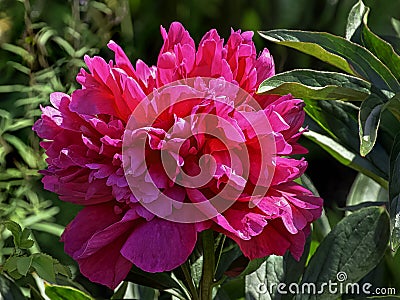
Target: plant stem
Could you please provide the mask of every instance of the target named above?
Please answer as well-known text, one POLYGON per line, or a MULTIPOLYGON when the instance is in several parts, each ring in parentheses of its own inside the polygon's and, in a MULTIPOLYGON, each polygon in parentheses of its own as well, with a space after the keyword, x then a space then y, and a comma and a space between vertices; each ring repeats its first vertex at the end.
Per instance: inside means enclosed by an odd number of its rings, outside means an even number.
POLYGON ((214 238, 212 230, 207 230, 202 233, 203 255, 203 268, 201 281, 200 286, 200 300, 212 300, 212 291, 214 280, 215 261, 214 244, 214 238))
POLYGON ((216 255, 216 260, 217 258, 215 265, 214 276, 216 276, 216 274, 219 264, 221 256, 223 251, 223 247, 227 236, 220 234, 217 240, 216 255))
POLYGON ((198 296, 196 287, 194 285, 193 280, 191 276, 190 271, 188 264, 188 262, 185 262, 181 267, 182 270, 186 281, 188 285, 189 290, 193 300, 199 300, 199 296, 198 296))

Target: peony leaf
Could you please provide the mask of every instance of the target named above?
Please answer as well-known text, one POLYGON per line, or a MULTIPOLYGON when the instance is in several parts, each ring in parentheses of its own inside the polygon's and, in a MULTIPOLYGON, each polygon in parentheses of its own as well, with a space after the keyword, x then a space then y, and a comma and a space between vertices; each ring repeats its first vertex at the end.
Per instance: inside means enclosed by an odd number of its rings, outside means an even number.
POLYGON ((375 34, 370 29, 367 24, 368 16, 370 9, 364 5, 364 4, 361 0, 353 6, 350 12, 348 22, 346 29, 346 39, 351 40, 363 45, 383 63, 387 66, 397 80, 400 80, 400 56, 395 51, 392 45, 375 34))
POLYGON ((170 274, 166 272, 160 273, 148 273, 134 266, 133 266, 130 272, 127 276, 126 280, 137 284, 157 289, 162 290, 171 289, 175 289, 179 290, 182 288, 176 280, 172 278, 170 274))
POLYGON ((381 113, 385 102, 380 98, 374 94, 371 94, 366 100, 362 102, 359 111, 359 126, 360 148, 360 154, 363 156, 367 155, 372 149, 374 147, 377 137, 377 133, 381 117, 381 113))
POLYGON ((393 115, 394 116, 400 121, 400 93, 398 93, 394 96, 385 104, 384 109, 386 109, 390 111, 393 115))
POLYGON ((397 80, 400 80, 400 57, 394 50, 393 46, 372 32, 367 25, 367 18, 369 9, 368 8, 363 18, 362 41, 366 48, 369 50, 388 67, 393 74, 397 80))
POLYGON ((362 101, 370 94, 369 90, 371 86, 368 82, 353 76, 332 72, 327 72, 311 70, 295 70, 281 73, 267 79, 261 83, 257 93, 263 93, 284 95, 290 93, 296 98, 318 100, 331 100, 354 101, 362 101))
POLYGON ((281 256, 270 255, 260 266, 257 270, 250 274, 245 277, 245 291, 246 299, 264 300, 265 299, 275 299, 276 295, 278 297, 277 290, 273 288, 273 287, 284 281, 283 257, 281 256))
POLYGON ((354 40, 354 36, 357 35, 357 40, 359 39, 360 35, 360 28, 364 14, 367 12, 367 8, 361 0, 360 0, 353 6, 349 13, 346 27, 346 31, 345 36, 347 40, 354 40))
POLYGON ((352 185, 349 193, 347 197, 346 207, 356 206, 363 203, 368 202, 373 203, 374 201, 376 206, 376 202, 387 202, 388 198, 388 191, 381 186, 377 182, 361 173, 359 173, 355 179, 352 185))
MULTIPOLYGON (((378 177, 383 178, 386 182, 389 172, 387 162, 389 157, 385 149, 377 142, 374 148, 364 159, 359 155, 360 143, 359 139, 353 138, 358 134, 359 126, 357 122, 358 108, 351 104, 346 102, 336 101, 325 101, 305 100, 306 104, 305 110, 310 117, 333 138, 333 142, 335 142, 353 154, 343 154, 353 158, 355 164, 361 164, 361 169, 357 168, 355 169, 371 177, 382 185, 383 183, 378 177)), ((312 130, 318 132, 319 128, 309 121, 305 123, 312 130)), ((337 159, 342 156, 340 152, 333 156, 337 159)), ((338 160, 347 165, 351 162, 349 161, 346 162, 341 159, 338 160)), ((382 186, 388 186, 387 183, 382 186)), ((324 141, 329 142, 325 138, 324 141)))
POLYGON ((400 245, 400 184, 399 186, 400 178, 400 134, 397 134, 394 141, 390 157, 390 165, 389 188, 390 209, 391 225, 391 248, 396 252, 400 245))
POLYGON ((71 299, 78 300, 92 300, 93 298, 81 291, 72 287, 68 286, 50 285, 52 284, 45 283, 45 293, 48 297, 51 300, 67 300, 71 299))
MULTIPOLYGON (((357 282, 370 272, 381 260, 387 248, 387 244, 389 240, 389 217, 384 207, 377 207, 375 206, 361 209, 342 219, 330 233, 321 243, 317 250, 311 259, 301 281, 300 286, 307 286, 304 284, 314 283, 318 289, 325 283, 325 288, 321 294, 318 293, 318 298, 326 300, 333 299, 337 299, 343 289, 337 289, 337 294, 329 293, 329 289, 326 285, 330 282, 335 284, 341 283, 344 285, 357 282)), ((298 295, 295 299, 316 299, 316 293, 298 295)))
MULTIPOLYGON (((271 255, 263 259, 263 261, 257 269, 245 276, 245 289, 246 299, 274 299, 277 295, 276 284, 283 283, 287 286, 293 283, 298 283, 299 280, 304 271, 311 244, 311 234, 307 239, 302 256, 298 262, 288 253, 282 257, 280 256, 271 255)), ((282 299, 286 299, 287 298, 281 295, 282 299)))
POLYGON ((394 91, 400 91, 400 85, 393 74, 382 62, 366 49, 359 45, 347 40, 344 38, 327 33, 314 32, 291 30, 279 30, 263 31, 259 32, 261 36, 270 41, 299 50, 300 51, 313 56, 353 75, 357 75, 371 82, 381 90, 394 91))
POLYGON ((310 130, 302 134, 306 137, 313 141, 320 146, 337 160, 344 165, 354 169, 370 177, 376 181, 384 187, 387 187, 388 183, 385 179, 379 175, 383 173, 373 164, 365 158, 361 157, 360 155, 349 150, 345 147, 331 138, 325 135, 310 130))

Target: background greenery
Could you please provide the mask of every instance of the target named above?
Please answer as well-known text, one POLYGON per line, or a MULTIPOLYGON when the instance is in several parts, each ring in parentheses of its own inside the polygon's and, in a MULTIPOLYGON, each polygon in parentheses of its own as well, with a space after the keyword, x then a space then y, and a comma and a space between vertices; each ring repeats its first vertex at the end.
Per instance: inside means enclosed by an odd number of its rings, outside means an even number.
MULTIPOLYGON (((44 191, 37 171, 45 167, 44 157, 31 127, 40 114, 39 106, 49 104, 49 94, 54 91, 70 92, 77 87, 75 77, 80 67, 83 67, 83 55, 99 54, 108 60, 113 58, 106 45, 111 38, 122 46, 129 57, 133 60, 140 58, 149 64, 155 64, 162 40, 159 30, 160 25, 167 27, 175 20, 182 22, 197 43, 209 28, 216 28, 221 36, 228 38, 231 29, 252 30, 267 30, 279 28, 324 31, 343 36, 348 12, 356 1, 350 0, 224 0, 180 1, 106 0, 102 1, 84 0, 20 0, 0 0, 0 220, 9 219, 32 229, 31 239, 38 241, 29 251, 33 253, 48 253, 63 263, 74 266, 74 262, 63 253, 62 244, 57 241, 63 228, 73 217, 80 208, 59 201, 55 195, 44 191)), ((328 219, 332 227, 345 215, 344 207, 357 172, 343 166, 307 139, 302 139, 303 143, 310 149, 308 174, 323 198, 328 219)), ((318 70, 333 70, 335 69, 311 57, 266 41, 256 34, 254 40, 259 51, 268 46, 274 57, 278 72, 299 68, 310 68, 318 70)), ((391 24, 391 16, 400 19, 400 1, 379 0, 365 2, 371 9, 368 24, 372 30, 382 36, 392 35, 396 33, 391 24)), ((10 231, 0 226, 0 265, 15 251, 10 231)), ((400 289, 400 277, 396 275, 400 266, 399 262, 390 270, 381 267, 379 279, 383 285, 390 284, 400 289)), ((94 296, 107 295, 110 291, 90 283, 77 273, 76 266, 71 270, 76 274, 78 283, 83 285, 94 296)))

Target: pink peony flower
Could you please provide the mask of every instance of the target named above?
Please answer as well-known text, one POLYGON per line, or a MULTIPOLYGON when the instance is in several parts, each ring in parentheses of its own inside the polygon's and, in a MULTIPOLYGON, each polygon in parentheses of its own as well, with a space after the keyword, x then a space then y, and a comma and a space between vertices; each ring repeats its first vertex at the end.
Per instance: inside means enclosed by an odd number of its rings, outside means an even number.
POLYGON ((83 205, 83 209, 67 227, 62 236, 66 252, 78 262, 81 272, 91 280, 114 288, 125 278, 133 264, 147 272, 160 272, 174 269, 186 261, 196 245, 197 233, 210 228, 228 236, 238 244, 245 256, 254 259, 272 254, 283 255, 288 249, 296 259, 300 258, 311 223, 321 215, 322 200, 293 181, 304 173, 308 163, 303 159, 297 160, 287 156, 307 152, 297 142, 301 134, 299 130, 304 120, 303 102, 288 95, 283 97, 256 95, 255 91, 261 82, 275 73, 273 59, 266 48, 258 57, 252 40, 253 32, 232 31, 225 45, 215 29, 206 33, 196 50, 194 41, 180 23, 172 23, 168 32, 161 26, 164 44, 160 52, 156 66, 150 67, 138 59, 134 68, 119 45, 111 41, 108 45, 115 54, 115 61, 106 62, 100 57, 84 57, 89 71, 81 70, 76 79, 83 87, 70 95, 55 92, 51 96, 52 106, 42 108, 43 114, 33 128, 42 139, 41 146, 46 150, 48 169, 42 171, 45 188, 58 194, 61 200, 83 205), (191 213, 186 215, 182 213, 188 205, 191 213), (208 201, 218 196, 217 202, 208 201))

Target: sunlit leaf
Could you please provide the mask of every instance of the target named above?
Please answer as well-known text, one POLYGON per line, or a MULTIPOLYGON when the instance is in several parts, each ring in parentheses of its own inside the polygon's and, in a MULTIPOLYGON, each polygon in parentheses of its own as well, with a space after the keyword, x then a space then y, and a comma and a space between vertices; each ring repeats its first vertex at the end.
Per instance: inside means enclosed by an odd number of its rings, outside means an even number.
POLYGON ((389 69, 370 52, 361 46, 349 41, 344 38, 327 33, 314 32, 291 30, 282 30, 263 31, 259 32, 261 36, 270 41, 293 48, 322 60, 353 75, 357 74, 363 78, 373 83, 380 89, 390 91, 400 91, 400 85, 389 69))
POLYGON ((346 31, 346 38, 349 39, 357 32, 357 37, 355 41, 365 46, 370 51, 383 63, 384 63, 398 80, 400 79, 400 56, 394 51, 393 46, 371 31, 367 24, 368 16, 370 9, 365 6, 363 2, 359 0, 353 7, 350 13, 346 31))
POLYGON ((92 300, 93 298, 85 293, 79 290, 69 286, 65 286, 53 285, 46 283, 45 286, 45 292, 47 296, 48 296, 50 300, 72 300, 70 299, 79 300, 92 300))
POLYGON ((267 79, 261 83, 257 93, 263 93, 284 95, 290 93, 295 97, 301 99, 324 100, 360 101, 361 101, 369 95, 370 84, 364 80, 351 76, 339 73, 308 70, 294 70, 282 73, 281 73, 267 79))
POLYGON ((345 36, 347 40, 352 40, 353 36, 357 33, 358 36, 356 40, 360 39, 360 28, 364 14, 368 11, 366 7, 362 1, 358 1, 352 8, 349 13, 346 26, 346 31, 345 36))
POLYGON ((377 138, 377 134, 380 122, 381 112, 385 102, 380 98, 374 94, 371 94, 366 100, 362 102, 360 107, 359 114, 359 125, 360 147, 360 154, 363 156, 367 155, 372 149, 375 144, 377 138))

